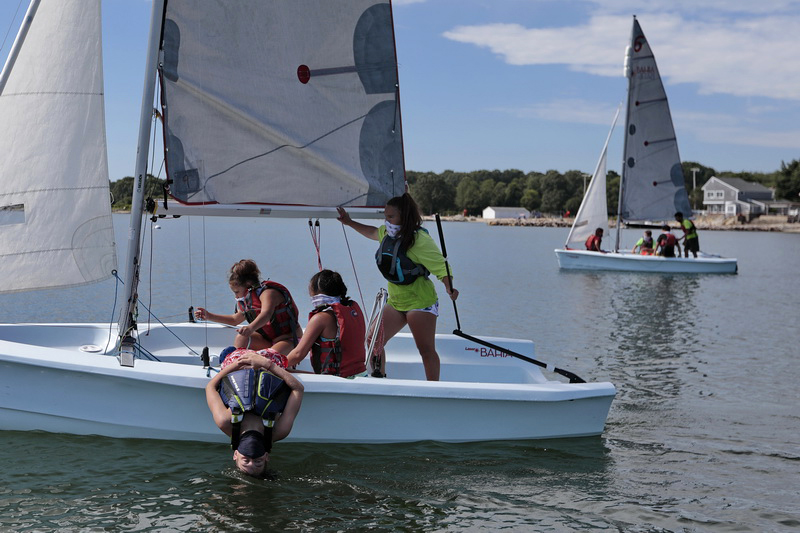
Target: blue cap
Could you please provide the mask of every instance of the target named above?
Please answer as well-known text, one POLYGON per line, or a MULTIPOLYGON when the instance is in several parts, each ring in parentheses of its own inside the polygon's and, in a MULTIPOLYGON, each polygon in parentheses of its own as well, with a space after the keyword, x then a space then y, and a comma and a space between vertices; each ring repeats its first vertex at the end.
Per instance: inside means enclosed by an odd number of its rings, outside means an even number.
POLYGON ((233 346, 229 346, 221 351, 219 355, 219 360, 220 364, 222 363, 227 356, 231 353, 237 349, 233 346))
POLYGON ((241 437, 237 450, 241 454, 251 458, 256 458, 261 457, 266 453, 266 449, 264 445, 264 435, 255 430, 251 430, 244 433, 241 437))

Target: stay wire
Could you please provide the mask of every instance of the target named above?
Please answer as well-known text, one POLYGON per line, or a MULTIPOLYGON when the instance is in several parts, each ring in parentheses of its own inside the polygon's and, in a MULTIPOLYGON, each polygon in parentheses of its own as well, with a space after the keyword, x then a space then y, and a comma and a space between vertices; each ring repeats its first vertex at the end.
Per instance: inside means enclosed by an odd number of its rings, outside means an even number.
POLYGON ((112 276, 116 279, 115 286, 114 299, 112 308, 111 317, 109 323, 109 334, 106 345, 104 353, 107 353, 111 340, 113 331, 113 327, 116 322, 114 317, 116 312, 116 308, 118 297, 118 289, 120 284, 122 280, 119 277, 118 272, 115 268, 112 272, 112 276))
MULTIPOLYGON (((203 288, 203 302, 206 309, 208 308, 207 299, 207 289, 208 285, 207 272, 207 255, 206 246, 207 242, 206 225, 206 218, 204 215, 202 218, 203 242, 203 281, 204 279, 203 288)), ((208 320, 204 326, 205 340, 205 347, 208 348, 208 320)))
POLYGON ((0 52, 3 48, 4 47, 15 21, 18 14, 21 6, 24 0, 20 0, 13 16, 10 23, 3 40, 2 44, 0 44, 0 52))
MULTIPOLYGON (((161 324, 168 331, 175 337, 187 348, 196 355, 199 355, 192 347, 187 344, 170 328, 163 322, 153 313, 153 318, 161 324)), ((121 279, 116 271, 114 271, 114 277, 117 279, 118 283, 124 285, 124 281, 121 279)), ((144 303, 138 302, 150 313, 151 311, 144 303)), ((115 306, 116 304, 116 295, 115 297, 115 306)), ((113 319, 113 313, 112 316, 113 319)))
POLYGON ((362 291, 360 284, 359 277, 355 265, 351 249, 345 228, 344 224, 341 224, 342 229, 347 248, 355 278, 362 306, 362 310, 366 308, 362 291))
POLYGON ((321 271, 323 270, 321 257, 321 229, 319 219, 316 220, 316 224, 314 225, 311 218, 309 218, 308 223, 312 241, 316 251, 318 263, 318 270, 321 271))
MULTIPOLYGON (((154 167, 155 157, 156 129, 158 113, 154 111, 151 115, 152 126, 151 129, 153 134, 150 151, 151 157, 149 165, 145 170, 145 192, 147 189, 148 176, 152 176, 152 171, 154 167)), ((150 250, 148 264, 149 269, 148 278, 149 303, 152 308, 153 289, 153 274, 152 276, 154 260, 153 254, 154 250, 153 239, 154 223, 151 221, 149 228, 150 244, 150 250)), ((151 325, 152 313, 148 310, 147 326, 145 335, 149 335, 151 325)), ((148 214, 145 209, 145 215, 143 223, 149 220, 148 214)))

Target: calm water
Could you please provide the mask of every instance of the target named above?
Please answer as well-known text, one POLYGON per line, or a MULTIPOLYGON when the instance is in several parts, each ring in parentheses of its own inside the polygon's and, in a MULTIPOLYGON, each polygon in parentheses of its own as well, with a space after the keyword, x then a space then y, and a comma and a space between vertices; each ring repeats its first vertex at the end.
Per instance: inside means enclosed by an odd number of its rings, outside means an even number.
MULTIPOLYGON (((252 481, 233 471, 226 446, 0 431, 0 531, 102 530, 254 531, 261 530, 339 531, 344 529, 423 531, 443 530, 630 531, 790 531, 800 529, 800 385, 797 287, 800 283, 800 234, 701 232, 703 250, 738 257, 740 273, 734 276, 682 276, 560 272, 552 250, 565 240, 567 229, 491 227, 478 223, 445 223, 447 249, 461 294, 457 304, 463 332, 535 339, 538 358, 567 368, 590 380, 610 380, 619 388, 603 437, 571 440, 466 444, 424 443, 370 446, 279 443, 273 461, 278 481, 252 481)), ((161 320, 182 320, 191 304, 227 312, 232 304, 224 273, 235 260, 252 256, 270 278, 286 283, 304 304, 304 287, 318 265, 306 221, 185 221, 163 221, 154 236, 153 274, 143 276, 143 300, 161 320)), ((87 288, 0 297, 0 321, 107 321, 111 315, 116 284, 110 281, 87 288)), ((359 294, 339 223, 322 221, 323 266, 343 272, 353 297, 359 294)), ((374 244, 351 232, 348 237, 365 300, 370 301, 381 284, 370 261, 374 244)), ((451 305, 443 301, 439 330, 447 333, 456 326, 451 305)), ((115 218, 123 250, 127 219, 115 218)))

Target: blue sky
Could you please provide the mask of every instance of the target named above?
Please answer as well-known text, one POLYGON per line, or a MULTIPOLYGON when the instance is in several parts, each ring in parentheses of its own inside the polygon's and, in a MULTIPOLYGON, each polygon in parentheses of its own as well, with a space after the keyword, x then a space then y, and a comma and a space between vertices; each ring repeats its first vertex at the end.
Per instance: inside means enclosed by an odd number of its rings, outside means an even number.
MULTIPOLYGON (((622 74, 624 52, 630 35, 632 14, 636 14, 654 52, 669 97, 682 160, 698 161, 717 170, 772 172, 800 155, 800 1, 783 0, 609 0, 605 1, 483 0, 394 0, 394 9, 407 169, 422 171, 497 169, 516 168, 525 171, 568 170, 593 171, 617 105, 625 99, 626 81, 622 74)), ((133 172, 150 2, 146 0, 103 0, 105 92, 110 174, 113 181, 133 172)), ((0 0, 0 39, 10 30, 0 53, 4 61, 28 1, 0 0)), ((609 148, 608 169, 619 171, 622 140, 619 125, 609 148)))

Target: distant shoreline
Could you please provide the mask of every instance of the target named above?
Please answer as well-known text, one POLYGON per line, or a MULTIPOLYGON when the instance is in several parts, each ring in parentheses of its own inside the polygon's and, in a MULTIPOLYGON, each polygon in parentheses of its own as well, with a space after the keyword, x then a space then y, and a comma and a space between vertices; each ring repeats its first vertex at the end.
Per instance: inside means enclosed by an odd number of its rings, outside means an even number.
MULTIPOLYGON (((738 223, 734 217, 725 217, 713 216, 699 216, 693 220, 698 230, 731 231, 751 231, 800 233, 800 223, 787 223, 787 216, 776 216, 772 215, 759 217, 748 223, 738 223)), ((542 217, 537 218, 517 219, 513 218, 485 219, 481 217, 456 215, 454 216, 440 216, 442 220, 452 222, 477 222, 484 223, 490 226, 558 227, 568 228, 572 226, 574 218, 566 218, 542 217)), ((112 210, 112 214, 130 214, 130 210, 112 210)), ((425 221, 435 221, 434 216, 423 216, 425 221)), ((615 227, 615 221, 610 218, 609 223, 610 228, 615 227)), ((677 224, 672 222, 673 229, 677 229, 677 224)))
MULTIPOLYGON (((738 223, 735 217, 711 216, 699 216, 693 220, 698 230, 731 231, 755 231, 800 233, 800 223, 787 223, 787 216, 763 216, 755 219, 748 223, 738 223)), ((570 228, 574 222, 574 218, 559 218, 547 217, 520 219, 513 218, 485 219, 480 217, 456 215, 439 217, 443 220, 455 222, 481 222, 491 226, 557 227, 570 228)), ((609 222, 609 227, 615 227, 615 222, 612 218, 609 222)), ((424 216, 425 220, 434 220, 433 216, 424 216)), ((678 224, 673 222, 671 226, 676 229, 678 224)))

